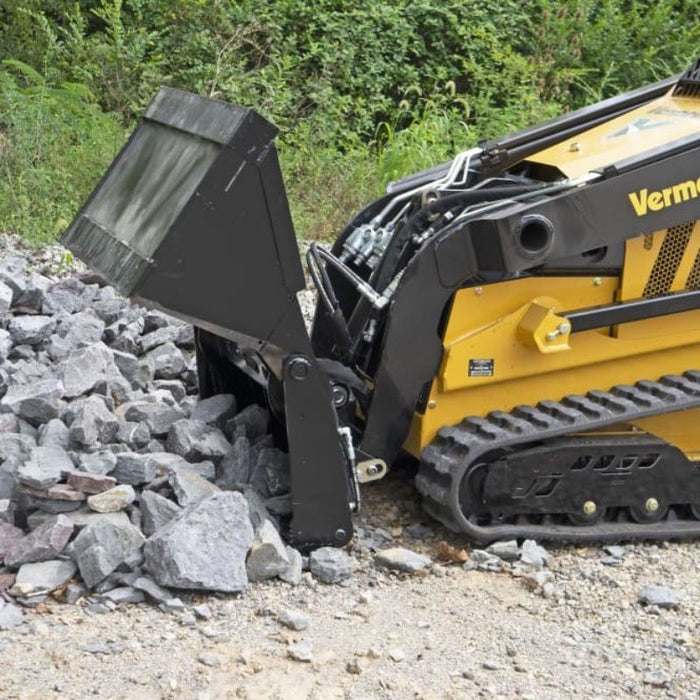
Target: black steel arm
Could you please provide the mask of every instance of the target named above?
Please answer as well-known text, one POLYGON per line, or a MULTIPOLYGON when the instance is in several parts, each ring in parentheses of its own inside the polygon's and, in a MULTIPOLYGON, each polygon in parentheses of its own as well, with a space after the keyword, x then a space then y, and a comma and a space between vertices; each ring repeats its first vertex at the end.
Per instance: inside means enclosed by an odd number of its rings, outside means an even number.
POLYGON ((640 299, 621 303, 592 307, 566 313, 565 316, 570 323, 572 332, 578 332, 626 323, 693 310, 700 308, 700 290, 678 292, 660 297, 640 299))

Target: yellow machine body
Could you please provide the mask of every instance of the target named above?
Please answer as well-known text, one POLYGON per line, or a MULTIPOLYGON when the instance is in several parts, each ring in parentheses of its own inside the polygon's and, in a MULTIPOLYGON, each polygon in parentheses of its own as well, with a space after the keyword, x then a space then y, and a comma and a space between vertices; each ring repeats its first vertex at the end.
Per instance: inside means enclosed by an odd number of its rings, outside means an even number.
POLYGON ((540 152, 527 160, 554 168, 568 177, 576 177, 610 164, 618 162, 694 134, 700 131, 700 99, 677 96, 669 93, 663 97, 540 152))
MULTIPOLYGON (((443 334, 444 354, 439 371, 432 384, 423 412, 416 413, 404 449, 417 456, 432 441, 441 427, 458 423, 466 416, 484 416, 493 411, 510 411, 520 405, 533 405, 543 400, 560 400, 565 396, 674 373, 696 366, 700 351, 700 309, 571 335, 563 314, 588 307, 700 288, 700 222, 689 222, 684 225, 631 239, 625 244, 624 264, 620 276, 598 276, 593 273, 527 277, 462 289, 455 294, 443 334)), ((700 100, 668 95, 541 152, 528 160, 536 167, 552 168, 572 178, 700 131, 700 100)), ((699 411, 692 410, 640 420, 628 429, 647 431, 681 448, 690 458, 700 457, 699 411)), ((681 196, 700 196, 699 185, 681 196)), ((672 191, 664 203, 670 206, 674 203, 672 191)))

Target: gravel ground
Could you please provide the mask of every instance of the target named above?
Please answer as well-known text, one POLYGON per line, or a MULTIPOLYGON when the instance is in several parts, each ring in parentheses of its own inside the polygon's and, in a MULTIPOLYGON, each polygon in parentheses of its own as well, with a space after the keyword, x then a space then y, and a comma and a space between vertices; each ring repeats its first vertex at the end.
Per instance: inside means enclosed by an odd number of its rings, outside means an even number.
MULTIPOLYGON (((185 611, 169 614, 148 603, 125 605, 104 614, 91 613, 83 600, 72 606, 50 599, 35 609, 25 609, 25 622, 12 630, 0 631, 0 698, 88 697, 115 698, 407 698, 566 698, 580 693, 588 698, 631 697, 699 698, 698 632, 700 593, 696 567, 699 544, 634 545, 610 552, 599 548, 552 548, 547 567, 529 569, 472 554, 468 544, 422 516, 409 470, 398 470, 381 482, 364 487, 364 509, 356 519, 357 534, 350 549, 356 561, 356 573, 339 585, 320 584, 307 571, 298 587, 275 581, 253 584, 241 595, 181 595, 185 611), (433 565, 415 574, 395 573, 376 567, 375 552, 399 546, 430 557, 433 565), (671 609, 640 603, 639 592, 649 584, 664 585, 683 596, 671 609), (280 612, 296 611, 297 627, 296 631, 279 621, 280 612), (472 568, 472 562, 484 562, 488 572, 472 568)), ((30 256, 38 272, 55 275, 70 271, 58 246, 30 256)), ((0 254, 28 254, 12 238, 0 235, 0 254)))
POLYGON ((700 684, 698 661, 698 581, 695 571, 699 549, 697 544, 639 545, 628 547, 616 566, 603 563, 611 558, 599 548, 554 550, 549 565, 553 584, 544 595, 510 572, 465 571, 463 566, 435 564, 422 576, 382 572, 374 566, 367 542, 384 541, 383 546, 404 546, 438 559, 438 543, 445 539, 458 548, 466 544, 433 525, 419 541, 408 535, 405 526, 421 521, 411 483, 401 473, 365 490, 366 507, 357 522, 363 536, 354 543, 359 568, 345 586, 317 584, 308 573, 298 588, 277 581, 253 585, 241 596, 182 596, 188 609, 205 602, 211 610, 211 620, 186 621, 146 604, 126 606, 108 614, 90 615, 81 607, 52 602, 27 614, 28 622, 12 631, 0 633, 0 687, 5 698, 75 697, 134 698, 454 698, 485 697, 555 699, 581 694, 591 698, 626 696, 696 698, 700 684), (640 605, 638 592, 647 584, 664 584, 686 595, 676 610, 640 605), (300 632, 287 629, 276 616, 287 607, 308 615, 309 626, 300 632), (288 645, 305 640, 311 642, 313 658, 307 663, 290 659, 288 645))

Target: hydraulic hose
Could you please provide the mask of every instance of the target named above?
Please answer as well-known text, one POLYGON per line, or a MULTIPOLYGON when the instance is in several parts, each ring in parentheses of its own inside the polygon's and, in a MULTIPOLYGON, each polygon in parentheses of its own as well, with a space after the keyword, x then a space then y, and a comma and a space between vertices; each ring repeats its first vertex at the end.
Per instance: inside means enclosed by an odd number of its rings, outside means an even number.
MULTIPOLYGON (((447 195, 423 207, 406 221, 391 239, 378 266, 370 280, 372 287, 381 294, 390 283, 398 269, 407 262, 409 245, 414 234, 421 232, 428 224, 431 218, 435 216, 439 217, 454 209, 462 209, 468 206, 535 192, 548 187, 552 183, 537 183, 474 189, 447 195)), ((364 326, 371 309, 365 299, 359 298, 347 323, 353 349, 359 339, 359 333, 364 326)))
POLYGON ((548 182, 529 185, 516 185, 510 186, 467 190, 445 196, 423 207, 406 221, 404 225, 398 230, 388 245, 382 260, 372 281, 372 285, 377 291, 381 291, 391 281, 406 246, 410 241, 413 235, 422 231, 433 216, 439 216, 458 207, 462 208, 475 204, 494 201, 524 194, 533 193, 548 186, 548 182))

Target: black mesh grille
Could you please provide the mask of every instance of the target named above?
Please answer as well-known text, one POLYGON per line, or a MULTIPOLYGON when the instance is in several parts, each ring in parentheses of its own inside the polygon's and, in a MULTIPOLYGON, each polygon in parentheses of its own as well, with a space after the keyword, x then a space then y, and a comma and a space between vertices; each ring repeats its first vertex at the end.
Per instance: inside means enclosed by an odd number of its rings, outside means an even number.
POLYGON ((700 289, 700 250, 698 250, 693 266, 689 274, 686 285, 687 289, 700 289))
POLYGON ((680 78, 674 91, 674 95, 689 97, 700 97, 700 57, 695 62, 680 78))
POLYGON ((654 263, 651 273, 644 289, 643 296, 649 298, 663 295, 669 293, 685 250, 693 230, 694 224, 690 223, 669 228, 661 245, 657 258, 654 263))

